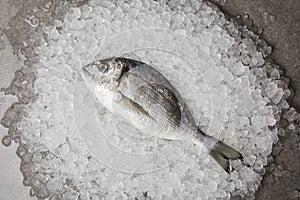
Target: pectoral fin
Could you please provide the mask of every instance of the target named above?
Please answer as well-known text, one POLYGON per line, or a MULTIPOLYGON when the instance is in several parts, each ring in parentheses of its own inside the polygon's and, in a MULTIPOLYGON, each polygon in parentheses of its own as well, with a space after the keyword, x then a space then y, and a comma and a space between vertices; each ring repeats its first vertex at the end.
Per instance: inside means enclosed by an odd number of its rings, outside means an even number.
POLYGON ((114 100, 116 102, 122 106, 127 110, 135 112, 138 114, 140 114, 148 117, 154 120, 155 121, 153 117, 150 116, 149 112, 148 112, 140 105, 120 92, 117 92, 113 95, 115 95, 114 100))

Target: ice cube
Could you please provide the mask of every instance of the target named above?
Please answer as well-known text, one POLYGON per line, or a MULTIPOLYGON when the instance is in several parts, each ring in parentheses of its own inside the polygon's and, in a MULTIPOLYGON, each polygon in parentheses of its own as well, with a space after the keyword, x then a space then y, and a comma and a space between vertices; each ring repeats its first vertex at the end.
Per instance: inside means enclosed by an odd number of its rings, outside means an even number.
POLYGON ((294 108, 290 108, 287 112, 284 113, 283 117, 289 121, 292 122, 299 118, 299 114, 296 112, 294 108))

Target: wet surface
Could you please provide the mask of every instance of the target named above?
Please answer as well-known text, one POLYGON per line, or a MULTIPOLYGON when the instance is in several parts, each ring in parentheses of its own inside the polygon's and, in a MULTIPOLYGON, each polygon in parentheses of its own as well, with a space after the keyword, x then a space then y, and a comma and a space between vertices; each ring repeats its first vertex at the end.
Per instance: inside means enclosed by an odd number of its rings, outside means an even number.
MULTIPOLYGON (((7 0, 0 1, 0 56, 1 63, 0 70, 1 88, 8 88, 4 91, 8 95, 0 94, 0 113, 2 117, 7 108, 14 102, 18 101, 17 97, 21 97, 19 91, 26 88, 26 84, 22 86, 22 84, 9 87, 12 80, 17 77, 21 78, 25 74, 29 74, 34 70, 29 67, 35 60, 35 53, 32 51, 33 47, 38 46, 40 41, 44 37, 41 33, 42 26, 51 24, 55 18, 62 17, 70 6, 69 3, 58 2, 58 3, 51 0, 31 0, 23 3, 20 1, 15 1, 11 2, 7 0), (28 66, 24 66, 25 62, 28 66), (20 70, 15 74, 16 70, 20 70)), ((17 145, 13 143, 9 137, 4 135, 8 131, 2 126, 0 126, 1 145, 0 150, 0 160, 5 161, 0 164, 1 171, 0 174, 0 200, 8 199, 23 200, 27 200, 32 199, 28 191, 28 187, 25 187, 22 182, 23 176, 20 170, 20 160, 16 155, 17 145), (9 144, 11 148, 6 148, 9 144)))
POLYGON ((300 1, 290 0, 284 2, 276 0, 256 0, 252 1, 248 0, 244 1, 240 0, 223 1, 217 0, 211 0, 218 4, 224 12, 234 17, 240 15, 245 18, 249 17, 252 21, 254 25, 258 27, 263 31, 262 36, 272 46, 273 50, 272 57, 276 63, 282 67, 285 71, 287 76, 291 79, 291 85, 295 91, 294 97, 290 98, 292 99, 293 106, 300 110, 300 56, 300 15, 299 11, 300 5, 300 1))
MULTIPOLYGON (((219 5, 224 12, 232 16, 240 15, 242 17, 250 18, 255 26, 259 27, 259 30, 263 30, 262 37, 273 47, 272 59, 284 69, 286 75, 291 80, 290 84, 295 93, 290 96, 290 104, 295 107, 299 112, 300 108, 300 33, 300 1, 288 0, 283 2, 279 0, 231 0, 229 1, 211 0, 219 5)), ((269 160, 272 161, 267 168, 266 173, 260 188, 256 195, 256 199, 300 199, 300 138, 299 133, 297 134, 286 132, 286 134, 279 137, 279 143, 275 145, 272 154, 269 160)))
MULTIPOLYGON (((221 5, 221 9, 233 16, 240 14, 242 18, 246 19, 250 18, 255 26, 259 27, 258 32, 263 30, 262 35, 273 48, 272 59, 278 64, 283 67, 287 75, 291 80, 291 85, 295 92, 290 99, 291 104, 300 111, 300 16, 300 1, 288 0, 284 2, 277 0, 269 1, 259 0, 249 1, 236 0, 232 0, 225 3, 225 1, 213 1, 221 5)), ((34 63, 36 58, 34 53, 31 47, 38 46, 40 41, 43 37, 41 30, 43 26, 55 23, 52 19, 61 18, 71 5, 75 6, 83 4, 85 1, 74 0, 70 2, 49 0, 31 0, 26 2, 26 7, 19 0, 12 3, 5 1, 1 1, 0 5, 0 29, 7 38, 12 46, 12 50, 17 56, 20 50, 25 57, 25 63, 34 63), (7 29, 8 25, 11 28, 7 29)), ((280 137, 280 142, 274 146, 272 155, 269 159, 270 163, 267 169, 265 177, 257 194, 257 199, 300 199, 300 138, 299 133, 297 134, 287 132, 280 137)), ((0 49, 5 48, 6 44, 3 39, 0 39, 0 49)), ((27 69, 27 72, 31 71, 27 69)))

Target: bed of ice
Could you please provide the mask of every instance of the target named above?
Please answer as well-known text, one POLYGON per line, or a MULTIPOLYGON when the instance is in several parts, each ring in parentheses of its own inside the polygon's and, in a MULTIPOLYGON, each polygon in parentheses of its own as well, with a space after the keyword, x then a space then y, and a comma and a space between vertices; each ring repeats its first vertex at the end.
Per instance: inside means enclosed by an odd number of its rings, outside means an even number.
MULTIPOLYGON (((78 8, 72 8, 63 21, 55 21, 54 26, 44 28, 46 39, 38 49, 39 61, 34 67, 35 74, 27 73, 25 68, 17 73, 10 90, 33 84, 33 90, 18 91, 18 98, 28 104, 15 104, 8 110, 0 123, 9 128, 9 135, 3 138, 3 144, 7 145, 14 139, 19 145, 17 153, 21 160, 21 171, 24 177, 24 184, 31 187, 30 194, 40 199, 48 198, 55 199, 194 199, 228 199, 237 195, 251 199, 259 186, 272 146, 278 139, 276 123, 280 118, 281 110, 290 108, 285 99, 290 95, 286 82, 280 79, 281 72, 278 67, 265 61, 270 52, 270 48, 254 34, 226 19, 218 9, 201 1, 168 1, 168 5, 149 0, 137 1, 120 1, 114 2, 93 0, 78 8), (202 130, 224 141, 242 153, 248 165, 243 165, 239 162, 233 163, 236 170, 229 175, 214 162, 200 147, 192 145, 183 146, 178 142, 171 142, 150 138, 141 138, 141 133, 107 111, 95 100, 94 95, 88 92, 78 72, 82 66, 98 59, 107 58, 112 56, 122 56, 140 60, 153 66, 172 82, 185 100, 202 130)), ((285 116, 291 124, 297 117, 297 113, 293 109, 285 116)))

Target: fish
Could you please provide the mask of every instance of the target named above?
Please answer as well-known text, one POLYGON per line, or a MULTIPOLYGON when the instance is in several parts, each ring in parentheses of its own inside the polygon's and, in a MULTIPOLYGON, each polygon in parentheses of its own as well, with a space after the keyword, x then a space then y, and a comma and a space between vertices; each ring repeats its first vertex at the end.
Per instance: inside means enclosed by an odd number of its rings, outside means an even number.
POLYGON ((183 140, 187 138, 194 138, 195 143, 200 142, 208 149, 210 156, 228 173, 233 172, 232 164, 232 160, 243 160, 242 154, 232 147, 217 139, 203 132, 197 125, 187 105, 182 97, 173 85, 160 72, 150 65, 140 61, 123 57, 111 57, 92 62, 86 65, 81 68, 81 76, 89 90, 93 92, 98 101, 107 109, 114 114, 120 117, 149 137, 158 137, 167 140, 183 140))

